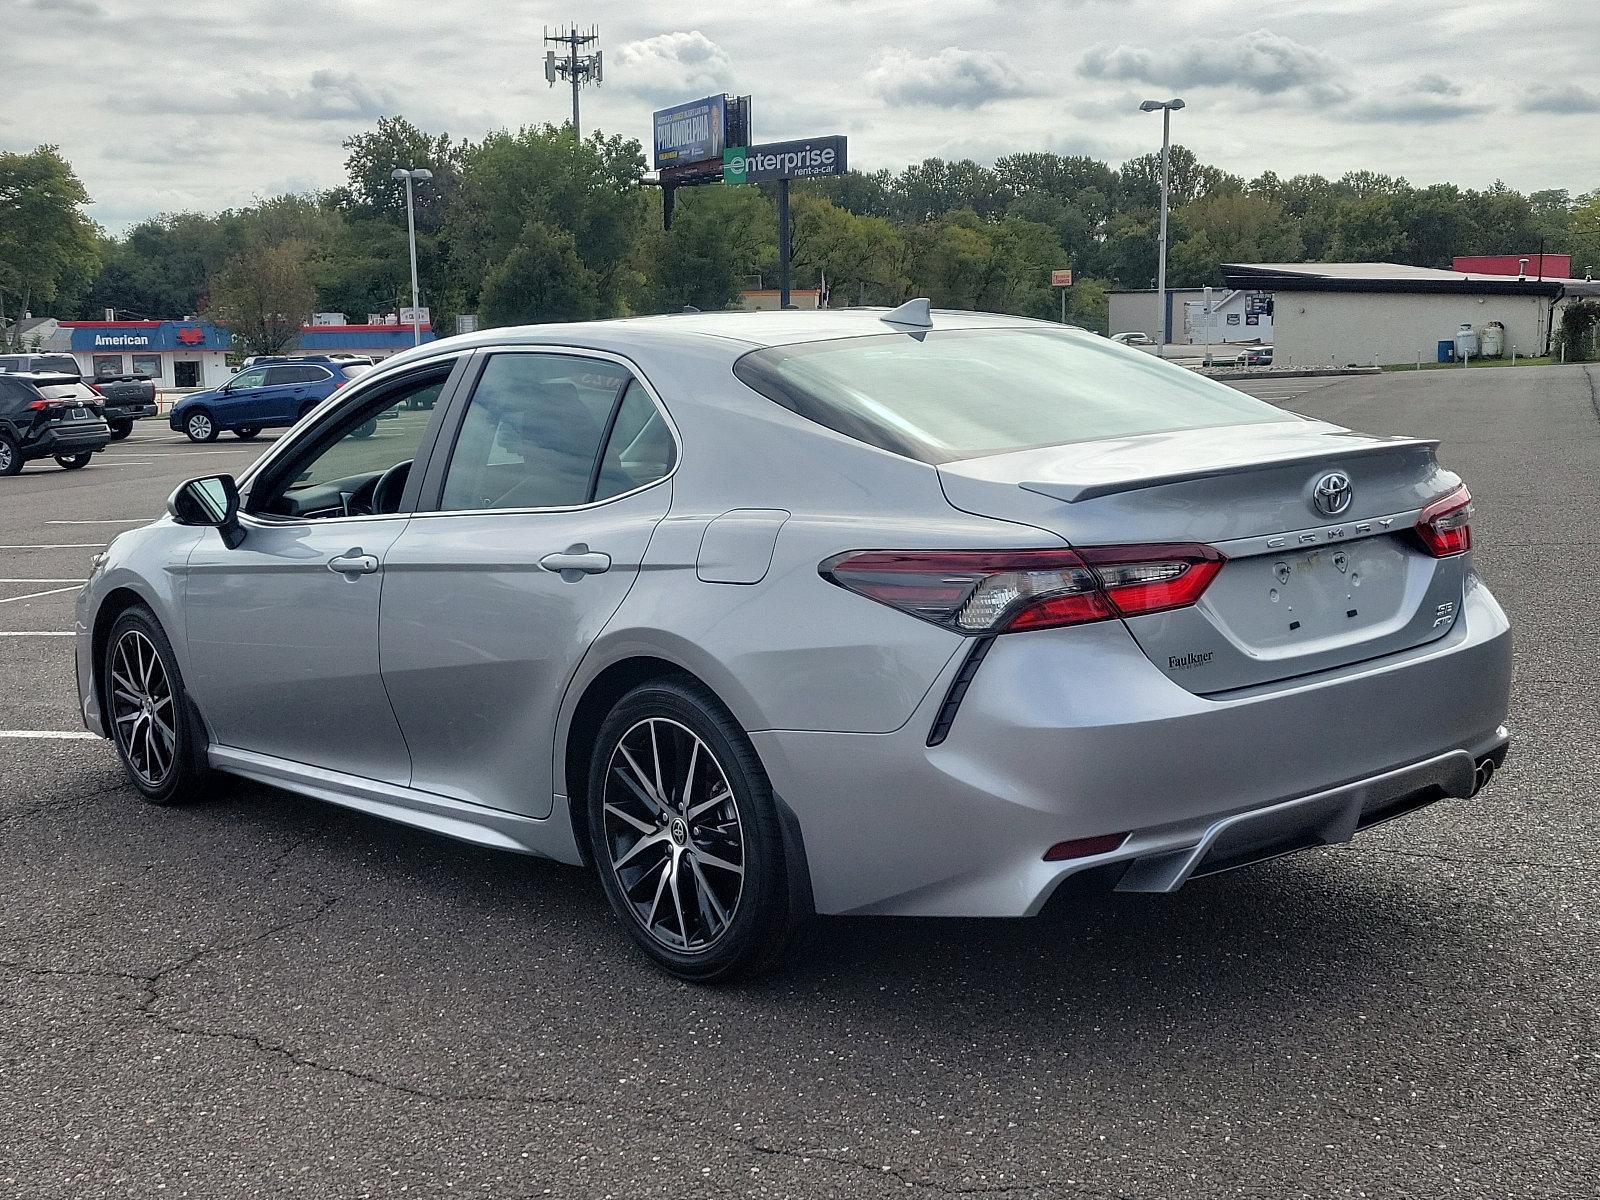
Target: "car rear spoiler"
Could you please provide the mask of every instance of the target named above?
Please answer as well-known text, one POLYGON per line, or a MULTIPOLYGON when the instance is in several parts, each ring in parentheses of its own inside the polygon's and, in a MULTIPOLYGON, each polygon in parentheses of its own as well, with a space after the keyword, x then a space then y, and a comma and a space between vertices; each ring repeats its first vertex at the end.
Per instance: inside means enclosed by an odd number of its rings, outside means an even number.
POLYGON ((1133 476, 1097 482, 1076 483, 1059 481, 1025 481, 1019 484, 1022 489, 1070 503, 1179 483, 1243 474, 1295 464, 1342 463, 1359 458, 1391 454, 1397 450, 1420 449, 1434 451, 1440 444, 1439 440, 1398 437, 1375 444, 1367 444, 1343 448, 1321 448, 1303 453, 1280 455, 1263 460, 1213 466, 1145 476, 1133 476))

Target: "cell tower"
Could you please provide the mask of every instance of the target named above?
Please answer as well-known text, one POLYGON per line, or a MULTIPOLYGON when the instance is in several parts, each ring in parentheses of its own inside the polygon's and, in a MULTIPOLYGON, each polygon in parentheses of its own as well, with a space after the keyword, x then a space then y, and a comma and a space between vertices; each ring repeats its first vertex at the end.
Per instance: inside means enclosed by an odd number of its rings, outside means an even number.
POLYGON ((564 28, 552 35, 546 27, 544 38, 545 42, 562 45, 566 49, 559 54, 555 49, 548 49, 545 61, 545 76, 552 88, 559 80, 569 81, 572 91, 572 123, 576 140, 580 137, 579 108, 579 90, 582 85, 591 82, 597 85, 603 81, 602 52, 597 49, 592 53, 580 54, 580 48, 586 48, 599 40, 598 26, 592 26, 585 31, 573 26, 564 28))

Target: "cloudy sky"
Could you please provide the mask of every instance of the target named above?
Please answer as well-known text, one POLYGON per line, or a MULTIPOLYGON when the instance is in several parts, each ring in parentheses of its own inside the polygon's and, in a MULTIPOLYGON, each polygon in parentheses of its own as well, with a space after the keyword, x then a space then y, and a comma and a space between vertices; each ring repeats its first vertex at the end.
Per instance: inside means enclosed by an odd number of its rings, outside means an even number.
POLYGON ((1175 118, 1175 136, 1209 162, 1243 175, 1362 169, 1481 187, 1500 177, 1519 190, 1600 188, 1600 3, 1590 0, 902 0, 569 0, 563 9, 538 0, 234 0, 190 5, 151 0, 0 0, 0 151, 57 143, 87 182, 96 219, 113 231, 154 212, 228 207, 282 191, 323 188, 341 180, 342 138, 398 111, 428 129, 474 138, 491 129, 566 119, 570 97, 542 80, 543 26, 573 19, 601 26, 606 82, 584 93, 584 124, 648 139, 652 108, 721 91, 752 94, 758 140, 841 132, 849 135, 852 166, 896 168, 930 155, 988 160, 1011 151, 1043 148, 1119 161, 1159 146, 1159 117, 1138 112, 1141 97, 1183 95, 1190 107, 1175 118))

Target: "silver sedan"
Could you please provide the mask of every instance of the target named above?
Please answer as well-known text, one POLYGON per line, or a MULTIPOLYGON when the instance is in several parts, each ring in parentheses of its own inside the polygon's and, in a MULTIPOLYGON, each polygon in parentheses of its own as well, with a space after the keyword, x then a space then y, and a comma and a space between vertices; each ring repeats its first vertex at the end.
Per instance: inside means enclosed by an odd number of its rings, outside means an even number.
POLYGON ((180 486, 162 520, 119 537, 98 562, 77 606, 77 676, 86 726, 113 740, 137 789, 157 804, 204 798, 221 771, 478 843, 591 866, 631 939, 670 972, 705 981, 770 966, 811 913, 1033 915, 1069 879, 1128 891, 1171 892, 1193 878, 1322 843, 1482 785, 1505 755, 1511 641, 1505 615, 1471 567, 1471 498, 1426 440, 1371 437, 1291 414, 1108 339, 1022 319, 940 312, 914 301, 900 309, 697 315, 488 331, 400 354, 329 399, 238 479, 214 475, 180 486))

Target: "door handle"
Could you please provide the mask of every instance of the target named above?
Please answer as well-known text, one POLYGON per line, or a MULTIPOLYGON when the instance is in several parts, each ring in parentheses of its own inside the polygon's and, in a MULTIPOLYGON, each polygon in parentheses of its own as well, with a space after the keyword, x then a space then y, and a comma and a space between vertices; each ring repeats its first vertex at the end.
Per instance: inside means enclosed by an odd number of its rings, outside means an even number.
POLYGON ((539 560, 539 565, 547 571, 560 574, 569 581, 575 581, 580 575, 604 573, 611 565, 611 557, 605 553, 589 551, 586 545, 580 543, 570 548, 565 552, 547 554, 539 560))
POLYGON ((379 561, 376 556, 362 553, 359 548, 354 548, 344 554, 331 558, 327 564, 329 570, 351 577, 356 575, 376 573, 379 569, 379 561))

